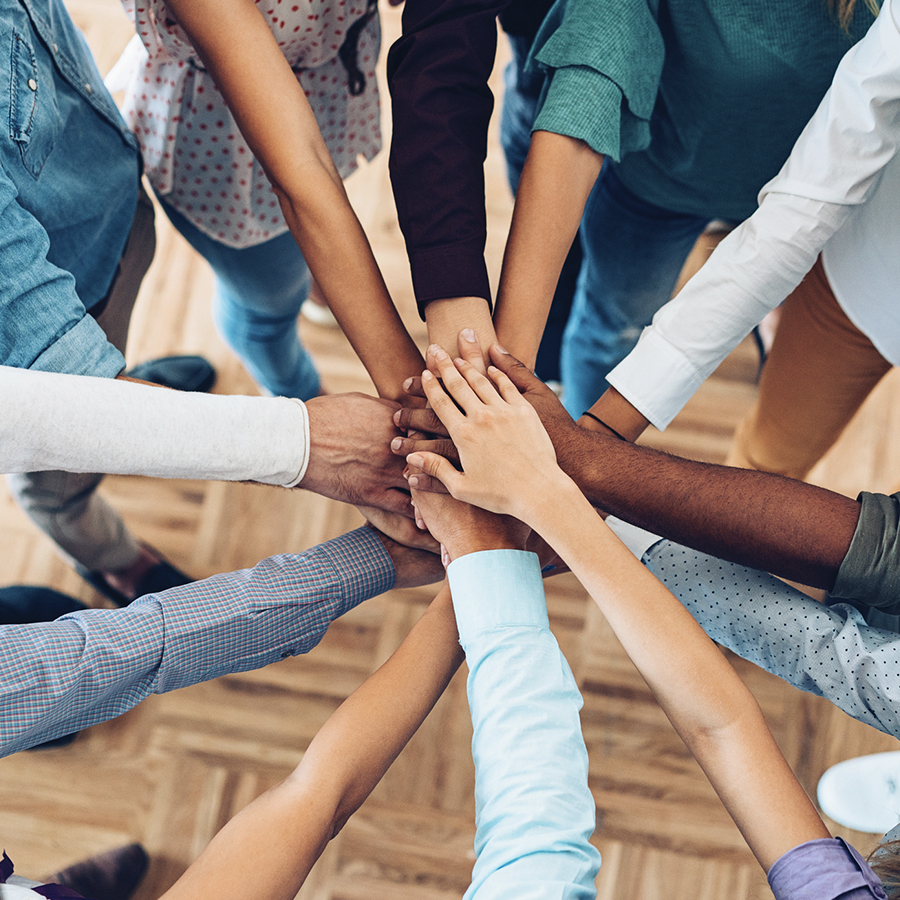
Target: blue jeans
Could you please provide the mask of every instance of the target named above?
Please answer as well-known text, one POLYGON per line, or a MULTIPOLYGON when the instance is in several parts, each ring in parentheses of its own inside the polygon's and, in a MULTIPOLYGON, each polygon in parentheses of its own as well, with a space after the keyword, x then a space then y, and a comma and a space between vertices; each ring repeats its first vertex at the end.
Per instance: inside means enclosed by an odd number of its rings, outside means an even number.
MULTIPOLYGON (((504 77, 505 87, 501 119, 501 142, 505 155, 508 179, 512 193, 516 192, 530 144, 532 126, 544 79, 543 74, 525 72, 524 67, 530 47, 530 39, 520 36, 508 35, 514 58, 507 66, 504 77)), ((581 247, 577 236, 561 270, 536 360, 535 372, 543 381, 560 381, 560 354, 563 335, 569 316, 581 261, 581 247)))
POLYGON ((248 372, 261 387, 272 395, 310 399, 320 392, 319 375, 311 358, 299 341, 296 322, 300 308, 309 293, 310 274, 300 250, 291 234, 286 233, 256 246, 238 249, 229 247, 203 233, 163 200, 162 205, 172 223, 198 253, 208 261, 216 276, 213 316, 222 337, 241 359, 248 372))
POLYGON ((570 317, 563 340, 561 363, 565 408, 576 418, 592 406, 607 388, 606 375, 629 353, 657 310, 669 300, 684 263, 696 240, 709 222, 708 218, 676 213, 643 201, 625 188, 615 174, 615 164, 607 159, 586 205, 580 232, 584 257, 570 317))

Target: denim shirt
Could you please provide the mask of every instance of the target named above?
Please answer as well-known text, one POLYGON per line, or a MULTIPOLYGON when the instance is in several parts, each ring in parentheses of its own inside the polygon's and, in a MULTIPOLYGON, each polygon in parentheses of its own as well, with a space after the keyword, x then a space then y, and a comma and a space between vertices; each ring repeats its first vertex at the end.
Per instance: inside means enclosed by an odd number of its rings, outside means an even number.
POLYGON ((0 0, 0 32, 4 60, 0 65, 0 121, 8 125, 0 147, 0 365, 113 377, 124 367, 124 360, 87 312, 107 295, 134 218, 140 169, 139 149, 106 89, 83 38, 59 0, 0 0))

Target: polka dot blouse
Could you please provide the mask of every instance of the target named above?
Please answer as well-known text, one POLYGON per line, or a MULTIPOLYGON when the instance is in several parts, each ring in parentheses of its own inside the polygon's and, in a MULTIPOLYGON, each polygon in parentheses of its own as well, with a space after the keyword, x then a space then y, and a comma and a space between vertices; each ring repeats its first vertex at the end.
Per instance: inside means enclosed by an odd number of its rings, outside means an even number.
MULTIPOLYGON (((201 231, 231 247, 252 247, 288 230, 275 195, 259 163, 254 158, 210 75, 204 70, 184 31, 170 18, 164 0, 122 0, 138 31, 112 76, 114 87, 127 81, 123 114, 140 142, 147 174, 154 189, 201 231)), ((358 35, 355 57, 348 66, 338 55, 352 25, 367 15, 367 0, 255 0, 305 92, 339 173, 345 178, 357 167, 359 155, 371 160, 381 148, 378 93, 374 68, 380 44, 380 25, 376 12, 358 35)))

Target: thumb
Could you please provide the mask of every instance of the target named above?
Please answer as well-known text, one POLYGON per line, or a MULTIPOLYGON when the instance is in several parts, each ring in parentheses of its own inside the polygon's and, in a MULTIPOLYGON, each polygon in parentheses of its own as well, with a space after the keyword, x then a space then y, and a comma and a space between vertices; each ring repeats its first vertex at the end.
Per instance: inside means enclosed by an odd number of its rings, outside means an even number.
POLYGON ((521 362, 504 350, 499 344, 495 343, 491 347, 489 352, 493 364, 510 379, 520 392, 524 393, 544 386, 542 382, 521 362))
POLYGON ((450 462, 440 455, 430 452, 421 451, 410 454, 406 459, 409 464, 422 470, 425 474, 435 478, 443 484, 451 494, 455 496, 454 487, 459 487, 458 480, 462 475, 450 462))

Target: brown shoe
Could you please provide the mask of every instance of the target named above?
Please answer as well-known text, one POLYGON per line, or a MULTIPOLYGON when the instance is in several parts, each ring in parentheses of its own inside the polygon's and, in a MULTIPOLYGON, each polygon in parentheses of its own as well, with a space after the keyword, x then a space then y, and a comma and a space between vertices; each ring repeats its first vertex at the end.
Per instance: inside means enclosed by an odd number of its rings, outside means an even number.
POLYGON ((141 881, 148 867, 149 860, 146 851, 139 843, 133 843, 86 859, 48 877, 47 882, 66 886, 90 900, 129 900, 141 881))

